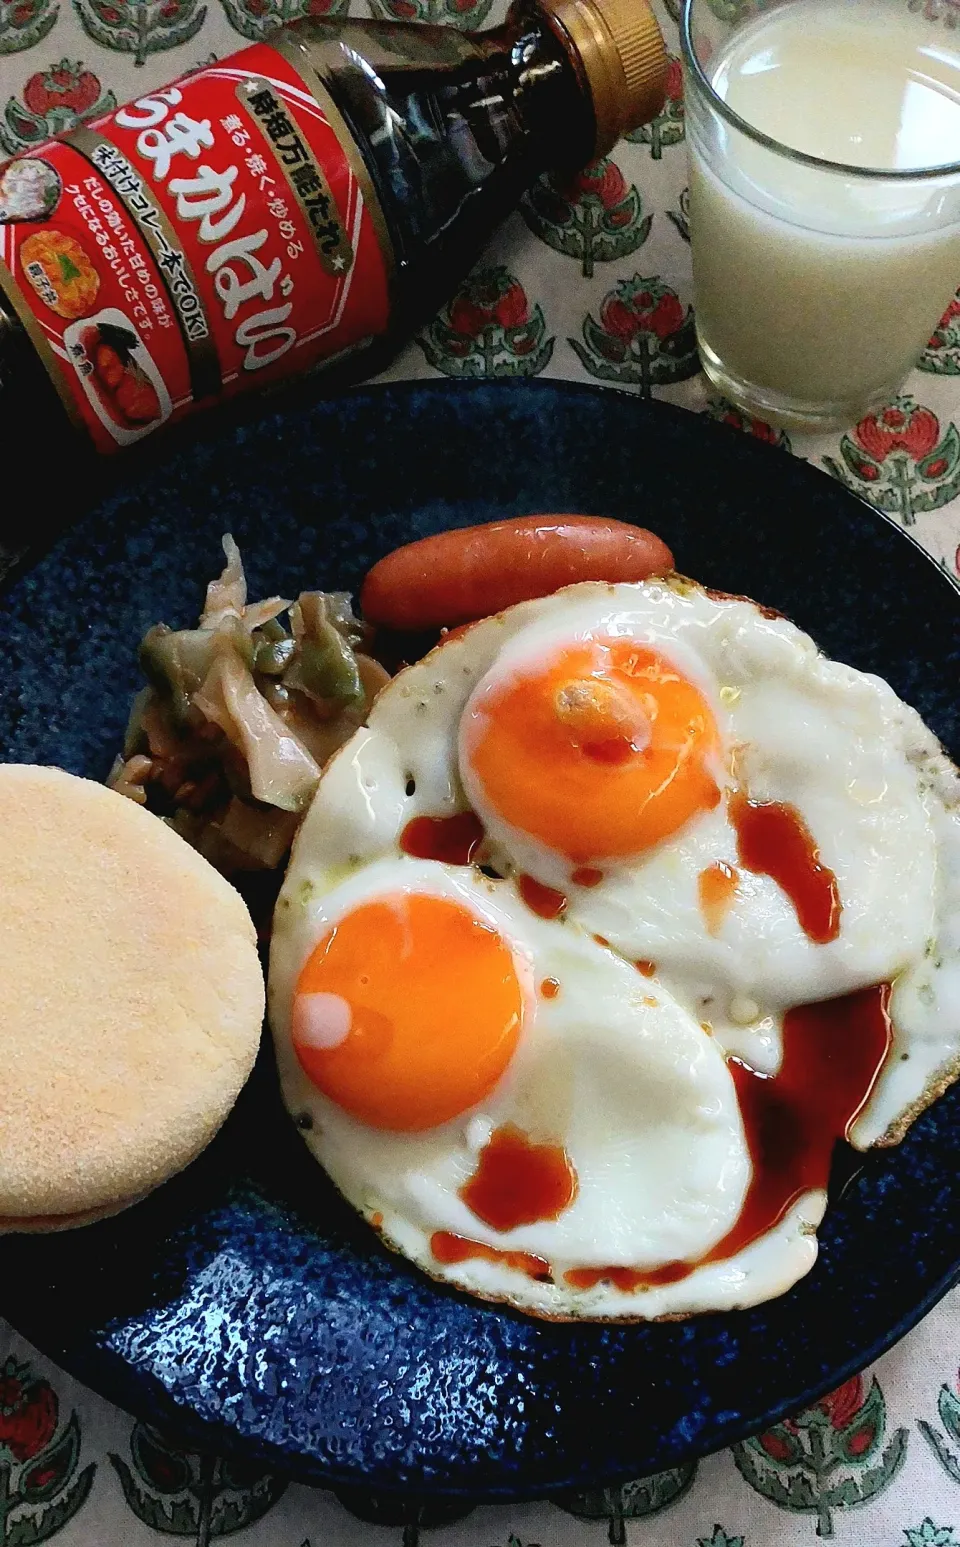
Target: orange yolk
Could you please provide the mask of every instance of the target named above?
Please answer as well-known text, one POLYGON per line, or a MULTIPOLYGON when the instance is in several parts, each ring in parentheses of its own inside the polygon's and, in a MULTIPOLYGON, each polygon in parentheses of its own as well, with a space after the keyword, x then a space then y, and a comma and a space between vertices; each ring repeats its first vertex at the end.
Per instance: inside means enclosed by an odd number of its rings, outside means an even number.
POLYGON ((709 705, 692 682, 655 650, 618 638, 598 638, 579 643, 548 660, 493 684, 483 695, 464 730, 464 760, 482 789, 486 804, 505 822, 577 864, 640 854, 682 828, 696 813, 713 808, 721 797, 711 768, 719 750, 719 733, 709 705))
POLYGON ((293 1045, 300 1064, 313 1084, 339 1106, 369 1126, 395 1131, 418 1131, 437 1126, 463 1113, 485 1097, 502 1076, 516 1048, 524 1014, 524 994, 511 951, 499 934, 456 901, 426 894, 394 894, 359 905, 325 934, 304 966, 297 985, 292 1018, 293 1045))

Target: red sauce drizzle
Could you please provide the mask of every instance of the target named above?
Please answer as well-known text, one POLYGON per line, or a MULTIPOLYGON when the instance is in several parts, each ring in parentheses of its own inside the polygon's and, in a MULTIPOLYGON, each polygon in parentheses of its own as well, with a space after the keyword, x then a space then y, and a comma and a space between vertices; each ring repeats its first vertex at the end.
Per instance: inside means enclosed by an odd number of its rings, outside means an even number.
POLYGON ((721 860, 701 871, 698 878, 698 890, 699 902, 708 933, 714 936, 718 934, 735 899, 739 883, 739 875, 736 869, 721 860))
POLYGON ((592 867, 581 867, 573 871, 572 878, 573 884, 586 888, 593 888, 599 885, 603 879, 603 872, 592 867))
POLYGON ((570 1270, 564 1274, 565 1282, 577 1289, 590 1289, 602 1282, 609 1283, 622 1292, 629 1293, 645 1288, 650 1288, 677 1282, 688 1276, 692 1270, 689 1264, 682 1262, 670 1262, 657 1269, 640 1270, 623 1267, 586 1268, 570 1270))
POLYGON ((567 898, 560 892, 543 884, 526 874, 521 874, 517 882, 519 894, 528 907, 539 916, 546 919, 554 919, 559 917, 565 912, 567 905, 567 898))
POLYGON ((558 996, 560 989, 560 983, 555 977, 547 977, 540 983, 540 993, 543 998, 550 1000, 554 999, 558 996))
POLYGON ((496 1129, 480 1155, 477 1169, 458 1194, 475 1215, 494 1230, 506 1232, 524 1224, 556 1219, 574 1200, 578 1191, 577 1175, 564 1149, 560 1146, 534 1144, 516 1125, 508 1124, 496 1129))
POLYGON ((776 1076, 763 1076, 735 1059, 730 1061, 754 1172, 739 1218, 730 1232, 697 1263, 671 1262, 652 1272, 622 1268, 574 1269, 564 1276, 571 1287, 587 1289, 604 1280, 625 1292, 680 1281, 702 1264, 728 1259, 773 1228, 805 1191, 827 1188, 834 1144, 846 1137, 877 1081, 893 1039, 889 1014, 890 984, 881 984, 843 997, 790 1010, 783 1019, 783 1062, 776 1076))
POLYGON ((814 943, 828 943, 839 936, 842 909, 836 877, 820 860, 819 851, 799 812, 790 805, 778 803, 756 803, 739 793, 730 800, 730 816, 737 834, 740 861, 750 871, 771 876, 791 900, 801 927, 814 943))
POLYGON ((457 1264, 472 1259, 479 1259, 502 1262, 507 1266, 525 1274, 534 1280, 551 1281, 552 1275, 549 1263, 538 1256, 518 1251, 503 1250, 444 1231, 432 1234, 430 1246, 432 1254, 436 1261, 445 1264, 457 1264))
POLYGON ((643 975, 650 978, 656 974, 656 963, 648 960, 640 959, 635 962, 636 969, 643 975))
POLYGON ((467 811, 444 817, 417 816, 407 823, 400 837, 401 850, 411 856, 459 865, 468 865, 485 836, 483 827, 473 812, 467 811))
POLYGON ((730 1062, 753 1166, 753 1176, 741 1213, 732 1230, 701 1261, 726 1260, 773 1227, 803 1192, 827 1187, 834 1144, 845 1137, 868 1099, 888 1054, 893 1035, 889 1015, 890 984, 882 984, 833 1000, 791 1009, 783 1019, 783 1059, 777 1076, 763 1076, 735 1059, 730 1062))

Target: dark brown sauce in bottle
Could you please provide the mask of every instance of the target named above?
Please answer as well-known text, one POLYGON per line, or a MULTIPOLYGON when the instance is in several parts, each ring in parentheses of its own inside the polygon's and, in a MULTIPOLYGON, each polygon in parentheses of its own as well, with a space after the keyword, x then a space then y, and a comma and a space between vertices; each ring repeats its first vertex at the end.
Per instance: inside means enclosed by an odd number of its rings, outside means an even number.
MULTIPOLYGON (((666 61, 659 32, 642 0, 631 7, 608 0, 517 0, 503 25, 473 34, 446 27, 355 19, 304 18, 270 39, 314 91, 359 179, 389 274, 389 320, 376 322, 377 339, 335 367, 342 382, 373 374, 398 345, 451 295, 493 233, 537 176, 552 169, 573 171, 610 149, 620 135, 655 115, 662 103, 666 61)), ((78 437, 11 302, 0 298, 0 400, 6 445, 15 444, 22 426, 33 441, 42 432, 47 454, 76 446, 78 437)), ((194 402, 214 407, 217 398, 194 391, 194 402)))
POLYGON ((448 28, 362 21, 307 23, 297 30, 306 62, 330 92, 352 131, 376 187, 392 241, 396 262, 394 332, 402 336, 427 318, 472 265, 491 233, 516 204, 525 188, 546 165, 580 165, 590 158, 594 125, 589 104, 580 89, 571 59, 534 5, 522 2, 502 26, 474 36, 448 28))
MULTIPOLYGON (((49 375, 5 298, 0 291, 0 442, 5 452, 24 454, 25 448, 43 448, 43 466, 57 466, 78 453, 87 461, 93 463, 93 452, 74 431, 49 375)), ((27 461, 23 463, 24 488, 31 489, 30 543, 42 544, 49 528, 59 524, 64 514, 58 507, 64 498, 63 485, 56 478, 49 483, 43 476, 27 476, 27 461)), ((0 578, 25 548, 24 504, 8 495, 0 503, 0 578)))

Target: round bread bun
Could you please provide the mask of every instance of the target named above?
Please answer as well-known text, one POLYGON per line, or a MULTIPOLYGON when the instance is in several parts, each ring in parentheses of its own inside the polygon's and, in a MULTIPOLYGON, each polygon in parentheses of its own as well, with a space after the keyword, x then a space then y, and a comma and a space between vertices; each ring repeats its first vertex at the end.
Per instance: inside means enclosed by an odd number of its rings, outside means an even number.
POLYGON ((0 1010, 0 1229, 62 1229, 119 1211, 185 1167, 210 1141, 230 1111, 256 1059, 263 1017, 264 987, 252 921, 241 896, 167 825, 130 800, 94 782, 47 767, 0 764, 0 960, 3 964, 0 1010))

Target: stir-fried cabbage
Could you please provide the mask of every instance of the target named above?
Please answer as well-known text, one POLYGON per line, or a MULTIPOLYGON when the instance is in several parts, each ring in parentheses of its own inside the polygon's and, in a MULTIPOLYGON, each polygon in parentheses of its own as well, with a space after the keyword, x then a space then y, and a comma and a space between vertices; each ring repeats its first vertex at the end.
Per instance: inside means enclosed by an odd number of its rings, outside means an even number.
POLYGON ((295 603, 278 596, 250 604, 239 548, 229 534, 224 537, 225 569, 208 587, 198 628, 175 630, 160 622, 148 631, 140 646, 140 661, 149 685, 135 697, 121 757, 117 758, 108 782, 121 793, 156 810, 224 872, 272 868, 282 863, 319 780, 322 765, 361 725, 388 673, 361 648, 369 642, 367 628, 354 616, 347 593, 303 592, 295 603), (289 628, 280 620, 289 613, 289 628))

